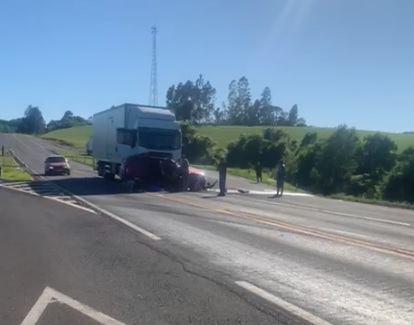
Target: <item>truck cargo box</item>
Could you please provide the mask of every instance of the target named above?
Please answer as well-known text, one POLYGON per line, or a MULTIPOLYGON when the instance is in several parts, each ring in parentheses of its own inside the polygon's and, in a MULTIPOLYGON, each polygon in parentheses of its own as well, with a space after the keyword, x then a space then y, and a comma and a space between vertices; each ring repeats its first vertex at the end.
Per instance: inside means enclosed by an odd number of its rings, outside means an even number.
POLYGON ((93 117, 93 129, 92 133, 93 145, 93 156, 98 168, 104 165, 107 170, 110 167, 109 173, 118 174, 117 169, 124 159, 132 155, 146 153, 156 156, 170 158, 176 160, 181 157, 181 133, 179 123, 176 121, 175 116, 171 111, 165 108, 148 106, 135 104, 124 104, 95 114, 93 117))

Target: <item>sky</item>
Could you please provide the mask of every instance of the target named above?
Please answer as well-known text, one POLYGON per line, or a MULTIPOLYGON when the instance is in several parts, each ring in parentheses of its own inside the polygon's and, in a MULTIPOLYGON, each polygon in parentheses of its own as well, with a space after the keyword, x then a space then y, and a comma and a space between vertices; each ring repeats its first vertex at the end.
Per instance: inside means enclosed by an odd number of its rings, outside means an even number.
POLYGON ((22 116, 27 105, 39 106, 46 120, 59 119, 67 109, 86 118, 97 112, 126 102, 148 104, 152 53, 151 26, 157 25, 158 105, 165 105, 165 97, 168 87, 181 81, 194 80, 201 74, 217 89, 216 106, 227 100, 229 81, 245 76, 249 79, 253 99, 258 98, 264 87, 271 87, 273 103, 287 110, 296 104, 309 125, 329 127, 345 124, 361 129, 395 132, 414 131, 414 1, 409 0, 160 0, 0 0, 0 119, 9 119, 22 116))

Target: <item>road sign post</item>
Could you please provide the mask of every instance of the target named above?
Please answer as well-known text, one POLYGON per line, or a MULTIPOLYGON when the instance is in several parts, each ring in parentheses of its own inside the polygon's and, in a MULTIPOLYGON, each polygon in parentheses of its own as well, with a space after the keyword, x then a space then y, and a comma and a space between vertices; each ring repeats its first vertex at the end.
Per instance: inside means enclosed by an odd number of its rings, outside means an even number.
POLYGON ((3 174, 3 170, 5 163, 5 150, 4 145, 2 145, 1 150, 2 160, 2 164, 0 166, 0 179, 2 179, 3 174))

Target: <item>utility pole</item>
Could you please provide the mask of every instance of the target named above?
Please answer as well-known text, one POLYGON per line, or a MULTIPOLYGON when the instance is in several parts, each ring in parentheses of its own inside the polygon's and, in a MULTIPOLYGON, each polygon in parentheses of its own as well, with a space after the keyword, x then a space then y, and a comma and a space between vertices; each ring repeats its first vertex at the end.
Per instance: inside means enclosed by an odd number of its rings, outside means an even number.
POLYGON ((151 67, 150 88, 149 105, 156 106, 158 105, 157 81, 157 62, 156 35, 158 31, 157 30, 155 26, 153 26, 152 29, 152 33, 153 37, 152 42, 153 42, 152 47, 152 63, 151 67))

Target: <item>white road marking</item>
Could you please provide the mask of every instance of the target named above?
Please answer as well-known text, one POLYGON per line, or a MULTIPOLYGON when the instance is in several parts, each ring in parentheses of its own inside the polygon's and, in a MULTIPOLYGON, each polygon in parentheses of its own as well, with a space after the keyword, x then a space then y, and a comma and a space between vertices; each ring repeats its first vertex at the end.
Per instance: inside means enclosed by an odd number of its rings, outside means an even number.
MULTIPOLYGON (((227 193, 236 194, 245 194, 264 195, 275 195, 277 191, 271 190, 242 190, 246 192, 242 193, 237 190, 231 189, 227 190, 227 193)), ((305 193, 291 192, 284 192, 284 195, 289 196, 296 196, 309 197, 313 197, 313 195, 305 193)), ((220 189, 208 189, 207 191, 211 192, 215 192, 218 193, 220 189)))
POLYGON ((21 325, 35 325, 39 319, 49 303, 51 299, 51 297, 49 293, 45 288, 41 295, 31 309, 24 319, 21 325))
POLYGON ((28 191, 20 188, 10 187, 7 186, 7 183, 2 183, 4 184, 0 184, 0 187, 6 188, 23 193, 29 194, 32 195, 41 197, 42 196, 38 193, 32 191, 28 191))
POLYGON ((356 215, 344 213, 334 211, 324 210, 318 210, 325 213, 327 213, 334 214, 340 216, 350 217, 353 218, 358 218, 373 221, 392 224, 409 227, 413 226, 409 223, 384 219, 378 218, 369 217, 356 215))
POLYGON ((98 206, 88 201, 83 198, 76 195, 73 195, 73 197, 95 210, 115 220, 136 231, 154 240, 160 240, 162 239, 158 236, 122 218, 109 211, 98 206))
POLYGON ((93 214, 97 214, 95 211, 89 208, 85 207, 82 206, 72 202, 62 200, 58 197, 42 196, 45 198, 60 202, 71 206, 88 212, 93 214))
POLYGON ((116 320, 113 318, 94 309, 93 308, 82 303, 49 287, 46 287, 37 301, 30 311, 26 316, 21 325, 35 325, 49 304, 57 302, 68 305, 70 307, 89 317, 103 325, 126 325, 126 324, 116 320))
POLYGON ((327 213, 328 214, 341 216, 359 219, 362 219, 371 221, 384 223, 397 225, 407 227, 413 227, 414 225, 406 222, 389 220, 385 219, 370 217, 364 216, 345 213, 322 209, 309 207, 300 205, 296 205, 285 203, 281 203, 277 202, 276 205, 284 206, 299 209, 317 212, 327 213))
MULTIPOLYGON (((75 195, 67 190, 65 190, 59 186, 55 184, 52 185, 56 187, 55 188, 59 189, 63 192, 67 193, 74 198, 88 206, 93 210, 98 211, 103 214, 115 220, 136 231, 154 240, 161 240, 161 238, 150 232, 124 219, 100 207, 99 207, 92 203, 84 199, 79 196, 75 195)), ((49 180, 42 176, 39 176, 39 180, 40 179, 44 181, 49 182, 49 180)), ((28 167, 32 174, 37 174, 33 170, 28 167)), ((74 206, 78 208, 85 209, 85 207, 81 207, 77 205, 74 206)), ((58 201, 63 203, 68 204, 68 203, 62 200, 58 201)), ((35 195, 41 196, 36 193, 30 193, 35 195)), ((26 192, 25 190, 21 192, 26 192)))
POLYGON ((44 156, 37 151, 35 149, 34 151, 29 148, 31 147, 29 147, 18 137, 14 134, 13 133, 13 137, 19 141, 29 152, 34 152, 36 155, 40 156, 44 156))
POLYGON ((319 230, 325 231, 329 233, 335 233, 343 235, 345 235, 353 237, 369 239, 371 238, 368 236, 363 235, 352 232, 340 230, 337 230, 329 228, 322 227, 316 229, 319 230))
POLYGON ((29 139, 30 137, 30 142, 34 143, 36 145, 42 149, 47 150, 45 151, 50 151, 48 149, 38 143, 36 142, 38 141, 34 141, 30 136, 29 139))
POLYGON ((10 187, 18 187, 23 185, 26 186, 27 184, 27 182, 22 181, 20 182, 7 182, 7 185, 10 187))
MULTIPOLYGON (((7 188, 16 191, 40 197, 47 199, 53 200, 57 202, 65 204, 91 213, 96 214, 96 212, 92 209, 76 204, 76 200, 68 201, 63 198, 65 197, 62 197, 58 195, 54 196, 46 195, 44 190, 39 190, 39 188, 36 192, 33 188, 26 183, 25 186, 21 185, 17 186, 11 186, 10 187, 8 183, 2 183, 0 186, 1 187, 7 188)), ((56 192, 56 187, 52 186, 55 190, 56 192)), ((48 192, 48 193, 53 194, 53 190, 52 192, 48 192)), ((46 185, 49 186, 51 185, 46 185)))
POLYGON ((315 325, 332 325, 332 324, 304 310, 299 307, 287 302, 280 298, 248 282, 244 281, 236 281, 235 283, 241 287, 251 292, 278 306, 299 317, 315 325))

